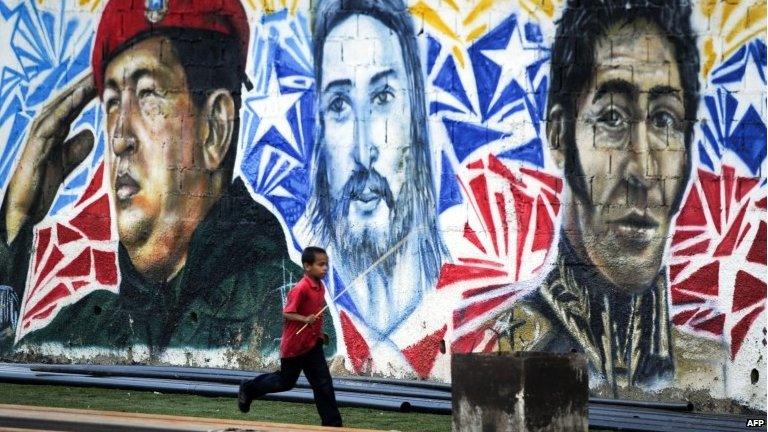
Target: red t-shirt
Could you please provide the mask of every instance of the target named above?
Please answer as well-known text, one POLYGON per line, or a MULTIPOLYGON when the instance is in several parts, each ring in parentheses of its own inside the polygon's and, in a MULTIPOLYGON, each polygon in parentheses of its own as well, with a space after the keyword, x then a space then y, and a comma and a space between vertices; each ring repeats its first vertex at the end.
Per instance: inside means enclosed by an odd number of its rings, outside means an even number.
MULTIPOLYGON (((280 354, 281 358, 293 357, 301 355, 311 350, 322 337, 323 316, 321 315, 313 324, 309 325, 300 333, 296 334, 305 324, 298 321, 284 319, 283 329, 280 347, 280 354)), ((325 289, 321 281, 318 281, 305 274, 302 279, 288 292, 284 313, 295 313, 305 316, 316 314, 324 307, 324 297, 325 289)))

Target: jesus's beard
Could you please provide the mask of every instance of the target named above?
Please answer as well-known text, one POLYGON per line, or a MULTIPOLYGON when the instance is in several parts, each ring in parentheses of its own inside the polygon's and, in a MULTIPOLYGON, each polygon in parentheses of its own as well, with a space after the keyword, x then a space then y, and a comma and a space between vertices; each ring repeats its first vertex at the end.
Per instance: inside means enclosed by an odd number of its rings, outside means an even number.
MULTIPOLYGON (((380 257, 388 251, 397 240, 396 233, 403 233, 396 226, 399 203, 395 201, 387 180, 374 170, 356 170, 342 189, 341 199, 333 200, 331 211, 335 222, 334 243, 347 274, 359 274, 369 267, 380 257), (355 220, 350 219, 350 204, 360 197, 367 188, 372 193, 378 195, 381 201, 380 205, 386 205, 389 212, 389 217, 386 224, 355 220)), ((382 263, 379 269, 392 269, 386 263, 382 263)), ((383 275, 389 275, 387 270, 383 275)), ((388 262, 394 260, 384 260, 388 262)))
POLYGON ((408 208, 413 204, 402 194, 395 201, 387 180, 374 170, 361 170, 355 172, 345 185, 340 199, 332 201, 331 210, 334 223, 333 242, 336 254, 336 266, 346 286, 350 284, 384 255, 397 245, 398 249, 368 272, 365 279, 350 287, 349 294, 358 306, 361 312, 370 319, 369 324, 383 332, 391 318, 399 315, 396 304, 408 300, 401 293, 399 298, 391 298, 396 295, 393 285, 393 275, 398 259, 407 249, 406 245, 397 244, 408 232, 411 224, 408 208), (380 205, 386 205, 390 213, 385 224, 350 220, 350 204, 366 189, 380 196, 381 201, 380 205))

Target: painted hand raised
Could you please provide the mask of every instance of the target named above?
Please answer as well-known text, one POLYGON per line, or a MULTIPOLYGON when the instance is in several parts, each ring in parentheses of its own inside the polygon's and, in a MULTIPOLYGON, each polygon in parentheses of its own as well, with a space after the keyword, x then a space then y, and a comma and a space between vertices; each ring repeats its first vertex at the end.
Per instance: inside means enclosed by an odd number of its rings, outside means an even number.
POLYGON ((17 166, 12 176, 6 193, 4 205, 7 237, 6 241, 10 244, 16 236, 24 223, 31 217, 35 223, 42 219, 50 207, 61 183, 87 156, 93 147, 94 136, 91 131, 85 130, 68 139, 72 123, 97 94, 92 75, 88 74, 70 86, 43 108, 32 123, 17 166))

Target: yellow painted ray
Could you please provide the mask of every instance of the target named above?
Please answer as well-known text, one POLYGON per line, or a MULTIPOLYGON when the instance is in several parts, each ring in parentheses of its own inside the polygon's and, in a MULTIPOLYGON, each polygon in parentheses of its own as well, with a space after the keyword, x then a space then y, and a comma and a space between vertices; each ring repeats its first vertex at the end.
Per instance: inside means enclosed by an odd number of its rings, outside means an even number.
POLYGON ((519 8, 540 22, 542 22, 553 19, 556 12, 558 12, 564 0, 518 0, 519 8))
MULTIPOLYGON (((86 10, 91 12, 95 12, 99 7, 102 3, 102 0, 77 0, 76 5, 81 10, 86 10)), ((47 2, 49 4, 60 4, 59 1, 55 2, 48 0, 37 0, 38 5, 43 5, 47 2)))
MULTIPOLYGON (((287 9, 291 15, 295 15, 300 6, 301 0, 244 0, 252 10, 260 10, 268 14, 287 9)), ((307 9, 308 11, 307 5, 301 5, 303 9, 307 9)))
POLYGON ((467 64, 468 55, 466 50, 471 43, 484 35, 497 25, 513 11, 519 10, 518 0, 411 0, 409 8, 417 27, 422 26, 429 27, 434 34, 442 36, 441 41, 453 54, 459 67, 464 68, 467 64))
POLYGON ((767 9, 765 0, 731 0, 727 1, 717 0, 703 0, 700 4, 700 12, 709 23, 709 33, 702 39, 702 76, 706 78, 716 63, 721 62, 736 51, 745 43, 757 36, 766 34, 766 15, 767 9))

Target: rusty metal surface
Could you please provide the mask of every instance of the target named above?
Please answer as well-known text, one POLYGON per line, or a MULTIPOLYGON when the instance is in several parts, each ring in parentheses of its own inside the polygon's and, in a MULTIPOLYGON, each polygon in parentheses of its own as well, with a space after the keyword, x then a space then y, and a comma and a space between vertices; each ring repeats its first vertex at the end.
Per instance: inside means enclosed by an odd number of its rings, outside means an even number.
POLYGON ((28 432, 32 430, 63 431, 102 431, 127 432, 146 431, 169 432, 234 432, 238 431, 261 432, 319 432, 323 431, 374 432, 370 430, 345 428, 333 428, 314 426, 261 422, 146 414, 116 412, 13 405, 0 405, 0 430, 20 430, 28 432))

